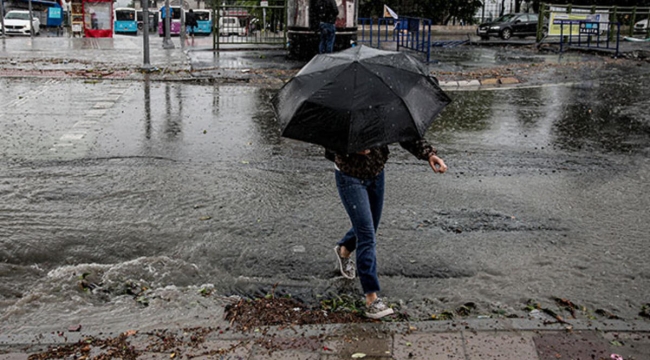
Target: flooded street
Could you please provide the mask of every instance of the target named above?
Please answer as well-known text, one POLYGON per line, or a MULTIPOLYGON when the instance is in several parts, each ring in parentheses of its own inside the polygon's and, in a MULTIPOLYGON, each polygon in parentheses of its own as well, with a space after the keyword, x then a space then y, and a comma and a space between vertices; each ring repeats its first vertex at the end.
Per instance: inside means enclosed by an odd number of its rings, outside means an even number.
MULTIPOLYGON (((0 141, 0 330, 27 331, 38 324, 72 323, 101 314, 119 324, 145 313, 138 321, 198 316, 210 306, 201 301, 200 288, 222 295, 264 296, 278 283, 276 292, 314 303, 322 296, 362 296, 358 281, 347 282, 337 275, 332 247, 350 226, 335 189, 333 164, 323 157, 322 148, 281 138, 269 102, 277 89, 234 84, 199 84, 158 82, 5 79, 0 80, 0 141), (164 315, 153 313, 153 308, 169 311, 164 315)), ((447 92, 453 100, 426 135, 449 165, 449 173, 434 177, 426 163, 420 162, 398 146, 392 147, 386 175, 386 201, 378 238, 378 258, 382 295, 420 320, 471 301, 477 304, 479 314, 523 314, 527 299, 553 304, 552 297, 565 298, 590 310, 604 309, 632 320, 650 297, 650 271, 648 242, 650 196, 650 104, 644 84, 650 80, 646 65, 634 68, 609 66, 603 75, 577 74, 569 86, 564 79, 528 86, 447 92)))

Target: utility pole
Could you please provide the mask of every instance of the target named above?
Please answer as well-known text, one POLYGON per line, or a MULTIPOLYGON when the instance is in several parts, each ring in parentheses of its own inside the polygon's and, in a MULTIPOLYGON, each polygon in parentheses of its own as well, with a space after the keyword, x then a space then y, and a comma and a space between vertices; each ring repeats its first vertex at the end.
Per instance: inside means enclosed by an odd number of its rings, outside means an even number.
MULTIPOLYGON (((30 37, 33 41, 34 33, 34 26, 33 28, 34 23, 33 18, 32 1, 30 0, 28 2, 29 11, 30 25, 30 37)), ((4 25, 3 28, 4 30, 4 25)))
POLYGON ((142 69, 148 72, 151 68, 150 61, 149 34, 149 5, 148 0, 142 0, 141 2, 143 18, 143 65, 142 69))
POLYGON ((4 39, 5 38, 5 34, 4 17, 4 0, 0 0, 0 24, 3 30, 3 32, 0 36, 0 38, 4 39))
POLYGON ((170 7, 170 1, 166 0, 165 3, 164 18, 164 22, 163 26, 165 27, 165 37, 163 41, 163 49, 174 49, 175 47, 171 40, 171 36, 170 32, 171 28, 171 18, 173 13, 170 7))

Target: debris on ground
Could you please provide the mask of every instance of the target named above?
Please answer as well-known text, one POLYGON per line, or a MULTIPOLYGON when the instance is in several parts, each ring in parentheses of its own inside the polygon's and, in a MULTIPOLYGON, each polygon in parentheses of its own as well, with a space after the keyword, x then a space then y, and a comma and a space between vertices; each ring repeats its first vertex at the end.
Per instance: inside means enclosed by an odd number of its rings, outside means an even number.
POLYGON ((329 311, 322 308, 312 308, 291 298, 271 298, 261 298, 252 300, 248 299, 242 299, 235 304, 227 305, 225 309, 225 316, 232 326, 243 331, 249 331, 264 326, 283 326, 317 324, 350 323, 354 323, 371 322, 372 320, 365 318, 359 311, 343 309, 329 311))

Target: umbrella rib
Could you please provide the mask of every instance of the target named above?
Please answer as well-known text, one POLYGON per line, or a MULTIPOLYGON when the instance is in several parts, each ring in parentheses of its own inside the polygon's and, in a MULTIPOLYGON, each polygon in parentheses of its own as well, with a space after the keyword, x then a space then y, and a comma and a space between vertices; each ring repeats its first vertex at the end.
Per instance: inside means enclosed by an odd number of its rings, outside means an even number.
MULTIPOLYGON (((401 96, 395 92, 391 86, 386 82, 381 74, 376 74, 378 79, 400 100, 408 111, 411 116, 410 117, 410 121, 412 122, 416 129, 418 128, 417 124, 414 121, 414 117, 412 112, 409 106, 408 105, 401 96)), ((360 63, 358 64, 362 65, 368 72, 375 73, 371 71, 373 70, 367 68, 364 64, 360 63)), ((397 67, 396 67, 392 66, 393 68, 402 69, 397 67)), ((424 76, 421 74, 417 74, 422 76, 424 76)), ((424 134, 420 134, 421 137, 424 134)), ((418 132, 419 134, 419 129, 418 132)))
MULTIPOLYGON (((306 99, 310 97, 315 93, 320 90, 324 87, 332 83, 332 80, 329 81, 316 88, 304 98, 306 99)), ((326 73, 332 68, 324 70, 310 73, 306 75, 300 76, 303 77, 308 77, 306 76, 314 77, 311 75, 315 74, 319 74, 326 73)), ((342 64, 337 66, 340 67, 340 71, 336 74, 337 76, 347 68, 350 64, 342 64)), ((336 80, 336 76, 332 78, 336 80)), ((309 81, 313 81, 313 78, 312 80, 309 81)))

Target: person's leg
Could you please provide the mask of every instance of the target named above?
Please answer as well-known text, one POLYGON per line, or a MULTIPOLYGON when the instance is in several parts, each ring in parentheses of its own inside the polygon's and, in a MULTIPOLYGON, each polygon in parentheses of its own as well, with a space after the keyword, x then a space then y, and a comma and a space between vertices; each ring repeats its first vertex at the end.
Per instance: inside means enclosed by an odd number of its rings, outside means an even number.
POLYGON ((357 269, 363 290, 365 294, 375 293, 380 290, 376 267, 375 238, 375 226, 373 222, 373 216, 371 208, 370 198, 367 187, 374 181, 370 180, 363 180, 350 176, 346 175, 340 171, 336 171, 337 186, 342 203, 350 219, 357 240, 356 249, 357 269))
MULTIPOLYGON (((373 219, 374 229, 375 234, 377 233, 383 209, 385 183, 384 170, 378 176, 374 178, 367 188, 370 207, 373 219)), ((377 292, 366 292, 366 304, 369 305, 373 303, 377 298, 377 292)), ((376 242, 375 247, 376 249, 376 242)))
POLYGON ((350 253, 352 253, 356 248, 356 237, 354 232, 354 228, 351 228, 343 237, 337 244, 338 245, 342 248, 342 253, 341 253, 343 257, 348 257, 350 253))
POLYGON ((326 53, 327 47, 326 49, 327 33, 327 27, 325 23, 320 23, 319 27, 320 31, 319 53, 320 54, 326 53))
POLYGON ((326 43, 326 49, 327 53, 332 53, 334 48, 335 36, 335 25, 333 24, 327 24, 329 25, 326 43))
MULTIPOLYGON (((381 218, 383 208, 384 200, 385 179, 383 170, 374 180, 368 188, 368 193, 375 233, 377 233, 378 228, 381 218)), ((357 248, 357 240, 354 232, 354 228, 351 228, 337 244, 337 245, 341 246, 341 254, 343 257, 347 257, 357 248)))

